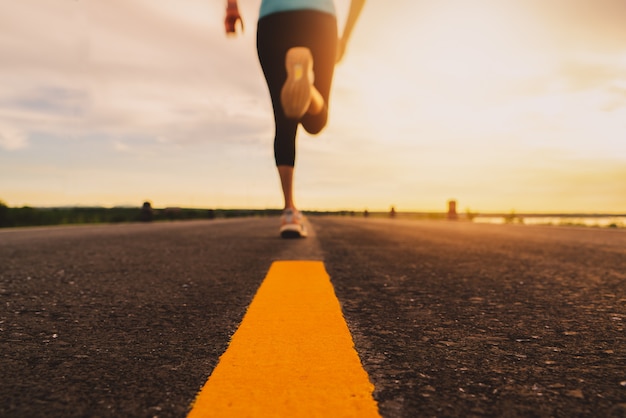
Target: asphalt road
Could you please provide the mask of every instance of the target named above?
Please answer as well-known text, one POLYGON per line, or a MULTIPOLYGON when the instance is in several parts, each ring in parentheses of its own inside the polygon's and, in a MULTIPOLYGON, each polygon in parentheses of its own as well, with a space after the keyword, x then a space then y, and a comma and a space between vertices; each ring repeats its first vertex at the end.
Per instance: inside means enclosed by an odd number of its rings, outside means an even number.
POLYGON ((312 217, 313 234, 305 240, 277 239, 277 218, 262 218, 166 223, 0 230, 0 417, 121 417, 185 417, 196 394, 213 370, 273 260, 306 259, 324 260, 363 364, 376 388, 375 395, 382 417, 457 416, 626 417, 626 230, 476 224, 457 222, 312 217))

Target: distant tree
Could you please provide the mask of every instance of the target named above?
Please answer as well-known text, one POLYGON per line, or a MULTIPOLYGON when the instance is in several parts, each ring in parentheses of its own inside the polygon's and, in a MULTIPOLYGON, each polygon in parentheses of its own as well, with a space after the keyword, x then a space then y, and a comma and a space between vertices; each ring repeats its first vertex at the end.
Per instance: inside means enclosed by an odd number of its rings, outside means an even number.
POLYGON ((476 219, 477 213, 473 213, 468 207, 466 210, 466 216, 467 220, 472 221, 473 221, 475 217, 476 219))
POLYGON ((515 210, 511 210, 511 211, 508 215, 504 215, 504 222, 507 223, 514 223, 517 217, 515 210))
POLYGON ((9 225, 9 209, 7 205, 6 205, 4 201, 0 200, 0 227, 4 227, 9 225))

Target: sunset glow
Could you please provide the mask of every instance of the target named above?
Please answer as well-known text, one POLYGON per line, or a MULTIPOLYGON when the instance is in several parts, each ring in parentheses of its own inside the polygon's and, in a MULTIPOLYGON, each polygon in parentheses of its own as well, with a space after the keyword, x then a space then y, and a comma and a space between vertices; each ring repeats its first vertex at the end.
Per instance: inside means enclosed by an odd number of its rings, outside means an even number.
MULTIPOLYGON (((447 199, 457 198, 460 210, 481 211, 626 213, 626 4, 621 0, 515 0, 504 2, 496 0, 400 0, 392 2, 368 0, 344 60, 336 69, 328 128, 316 138, 299 132, 296 172, 296 200, 302 209, 386 210, 392 205, 403 211, 444 210, 447 199)), ((2 90, 0 94, 0 199, 11 206, 100 205, 138 205, 150 199, 154 206, 277 208, 282 202, 273 159, 273 126, 268 94, 256 56, 255 35, 259 0, 239 1, 246 25, 243 37, 228 39, 222 32, 223 0, 187 0, 182 4, 151 0, 0 1, 0 49, 2 90)), ((348 1, 336 0, 340 22, 345 18, 348 1)))

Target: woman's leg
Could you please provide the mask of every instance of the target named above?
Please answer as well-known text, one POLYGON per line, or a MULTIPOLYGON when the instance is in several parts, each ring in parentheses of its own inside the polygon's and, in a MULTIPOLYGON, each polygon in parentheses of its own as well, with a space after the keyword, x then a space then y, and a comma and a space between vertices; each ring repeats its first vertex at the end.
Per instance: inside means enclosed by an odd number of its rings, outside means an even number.
POLYGON ((293 193, 293 168, 295 164, 295 145, 297 128, 300 121, 309 133, 317 133, 325 126, 328 112, 328 100, 333 72, 337 38, 336 20, 332 15, 308 10, 279 13, 264 17, 258 22, 257 47, 259 58, 268 86, 274 111, 275 131, 274 149, 275 159, 281 181, 286 208, 295 208, 293 193), (313 56, 315 78, 314 85, 324 98, 324 105, 322 109, 314 109, 318 114, 307 114, 299 121, 285 116, 281 103, 281 91, 287 77, 285 65, 285 57, 290 48, 301 46, 309 48, 313 56))
POLYGON ((337 29, 335 20, 326 20, 319 22, 320 30, 313 41, 306 45, 310 49, 313 56, 314 68, 314 86, 324 100, 322 108, 318 110, 312 109, 302 117, 301 123, 305 130, 311 134, 317 134, 326 126, 328 117, 330 94, 335 65, 337 44, 337 29))
POLYGON ((293 179, 294 167, 287 165, 281 165, 277 166, 278 170, 284 197, 284 209, 295 209, 295 205, 293 197, 293 179))

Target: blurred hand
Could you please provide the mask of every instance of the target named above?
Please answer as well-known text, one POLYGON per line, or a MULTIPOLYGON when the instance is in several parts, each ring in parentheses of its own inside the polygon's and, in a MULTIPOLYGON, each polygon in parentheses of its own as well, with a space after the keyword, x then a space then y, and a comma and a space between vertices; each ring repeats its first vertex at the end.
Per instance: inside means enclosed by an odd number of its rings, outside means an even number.
POLYGON ((236 28, 238 21, 242 32, 244 28, 243 21, 237 7, 231 7, 229 6, 226 11, 225 24, 225 30, 227 35, 236 35, 237 31, 236 28))

